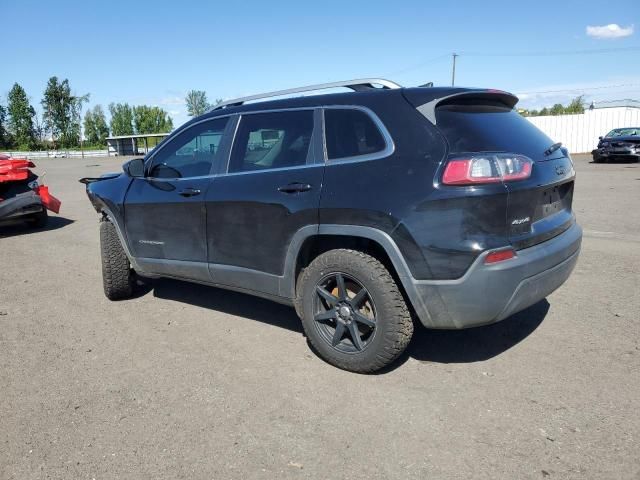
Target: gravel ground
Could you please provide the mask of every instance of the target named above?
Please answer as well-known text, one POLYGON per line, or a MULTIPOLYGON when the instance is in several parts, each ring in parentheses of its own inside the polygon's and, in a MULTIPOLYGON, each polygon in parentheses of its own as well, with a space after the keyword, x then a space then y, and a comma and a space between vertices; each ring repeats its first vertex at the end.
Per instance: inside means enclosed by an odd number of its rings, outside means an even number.
POLYGON ((120 159, 95 158, 38 160, 38 172, 46 171, 51 191, 63 201, 61 216, 52 216, 48 230, 36 232, 17 226, 0 228, 0 479, 183 478, 187 479, 360 478, 482 478, 640 479, 640 164, 591 164, 585 156, 575 158, 578 176, 574 206, 585 233, 580 263, 566 285, 544 301, 497 325, 459 332, 418 330, 407 354, 390 371, 368 377, 330 367, 310 352, 293 309, 248 296, 169 280, 158 280, 137 299, 110 303, 102 294, 98 245, 98 221, 77 178, 119 169, 120 159))

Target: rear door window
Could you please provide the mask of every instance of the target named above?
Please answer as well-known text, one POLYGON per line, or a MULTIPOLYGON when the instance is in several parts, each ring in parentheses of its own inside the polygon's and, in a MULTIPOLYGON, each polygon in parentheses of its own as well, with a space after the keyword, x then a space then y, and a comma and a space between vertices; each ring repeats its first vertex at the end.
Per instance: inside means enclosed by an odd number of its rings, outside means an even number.
POLYGON ((228 173, 254 171, 301 166, 307 163, 313 131, 313 110, 288 111, 242 115, 233 146, 228 173))
POLYGON ((355 109, 337 108, 326 108, 324 113, 327 159, 332 160, 363 156, 381 152, 385 149, 386 145, 383 135, 370 116, 363 111, 355 109))

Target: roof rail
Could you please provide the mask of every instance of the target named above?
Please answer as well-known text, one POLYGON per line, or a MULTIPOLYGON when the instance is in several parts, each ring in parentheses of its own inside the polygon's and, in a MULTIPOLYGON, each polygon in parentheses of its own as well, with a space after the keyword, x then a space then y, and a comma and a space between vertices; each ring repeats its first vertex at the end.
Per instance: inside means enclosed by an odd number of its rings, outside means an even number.
POLYGON ((359 91, 377 88, 373 85, 379 85, 384 89, 396 89, 402 87, 398 84, 388 80, 376 78, 366 78, 364 79, 358 79, 319 84, 283 90, 269 92, 225 101, 213 107, 210 111, 212 111, 232 106, 239 106, 249 101, 274 97, 333 88, 344 87, 349 88, 355 91, 359 91))

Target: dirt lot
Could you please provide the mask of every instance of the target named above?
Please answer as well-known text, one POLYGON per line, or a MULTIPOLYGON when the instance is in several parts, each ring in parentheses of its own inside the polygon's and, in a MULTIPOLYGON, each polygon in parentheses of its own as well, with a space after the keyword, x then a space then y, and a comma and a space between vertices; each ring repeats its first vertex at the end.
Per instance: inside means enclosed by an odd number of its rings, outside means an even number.
POLYGON ((407 354, 394 368, 380 375, 366 376, 343 372, 326 364, 309 351, 294 310, 245 295, 161 279, 136 300, 112 303, 102 295, 97 219, 77 178, 118 169, 122 160, 101 158, 39 160, 38 172, 46 171, 51 190, 63 200, 63 210, 46 231, 34 232, 16 226, 0 229, 0 479, 183 478, 187 479, 360 478, 511 478, 640 479, 640 164, 595 165, 578 156, 575 209, 586 234, 578 267, 566 285, 543 302, 499 324, 461 332, 417 332, 407 354))

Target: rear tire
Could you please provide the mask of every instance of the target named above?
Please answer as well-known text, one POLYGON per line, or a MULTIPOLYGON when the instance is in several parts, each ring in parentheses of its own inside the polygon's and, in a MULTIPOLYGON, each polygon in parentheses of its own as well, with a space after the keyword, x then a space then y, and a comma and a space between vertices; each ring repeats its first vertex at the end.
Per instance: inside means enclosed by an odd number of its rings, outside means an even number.
POLYGON ((42 206, 42 211, 34 214, 29 219, 30 223, 33 227, 38 229, 43 228, 47 225, 48 221, 48 213, 46 208, 42 206))
POLYGON ((369 373, 382 369, 398 358, 408 346, 413 333, 413 321, 409 310, 399 289, 388 270, 376 258, 358 251, 342 249, 329 251, 319 256, 301 273, 295 308, 302 313, 303 328, 311 345, 324 360, 337 367, 354 372, 369 373))
POLYGON ((132 269, 128 258, 121 244, 114 225, 109 221, 104 220, 100 224, 100 239, 102 266, 103 285, 105 296, 111 300, 117 300, 131 297, 133 293, 134 279, 134 273, 132 269))

